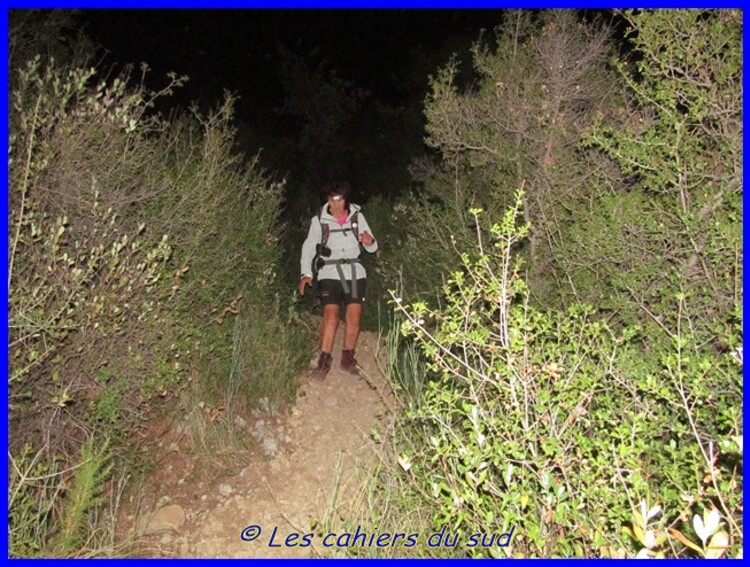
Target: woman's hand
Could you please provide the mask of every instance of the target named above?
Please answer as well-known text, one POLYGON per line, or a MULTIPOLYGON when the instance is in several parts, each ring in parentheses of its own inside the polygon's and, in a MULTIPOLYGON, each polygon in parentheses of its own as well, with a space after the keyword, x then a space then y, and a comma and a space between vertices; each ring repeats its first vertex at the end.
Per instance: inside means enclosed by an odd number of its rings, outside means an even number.
POLYGON ((366 231, 361 235, 360 236, 360 241, 366 246, 370 246, 375 240, 373 236, 371 235, 366 231))
POLYGON ((299 286, 299 291, 300 295, 304 296, 305 291, 305 287, 309 285, 311 286, 312 284, 312 277, 308 276, 304 276, 300 279, 299 286))

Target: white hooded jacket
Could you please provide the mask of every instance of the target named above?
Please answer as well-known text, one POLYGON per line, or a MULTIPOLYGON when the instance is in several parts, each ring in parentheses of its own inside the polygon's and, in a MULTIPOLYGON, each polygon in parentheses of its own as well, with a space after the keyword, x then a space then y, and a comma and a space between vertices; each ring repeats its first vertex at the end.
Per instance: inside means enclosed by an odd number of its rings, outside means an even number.
MULTIPOLYGON (((359 236, 367 232, 372 236, 372 232, 358 204, 349 203, 349 215, 344 224, 340 225, 330 212, 327 204, 323 205, 319 222, 317 214, 311 220, 308 235, 302 246, 300 273, 302 277, 308 276, 312 277, 312 262, 316 253, 316 245, 321 243, 322 233, 321 223, 328 224, 331 229, 326 246, 331 249, 331 255, 324 260, 353 259, 360 258, 360 244, 355 237, 351 225, 351 217, 355 212, 359 212, 357 219, 359 227, 359 236)), ((318 272, 318 280, 325 279, 340 280, 337 265, 324 265, 318 272)), ((360 263, 354 264, 356 279, 366 278, 366 271, 360 263)), ((376 240, 369 246, 361 245, 367 252, 374 253, 379 248, 376 240)), ((343 272, 348 280, 351 276, 351 266, 343 266, 343 272)))

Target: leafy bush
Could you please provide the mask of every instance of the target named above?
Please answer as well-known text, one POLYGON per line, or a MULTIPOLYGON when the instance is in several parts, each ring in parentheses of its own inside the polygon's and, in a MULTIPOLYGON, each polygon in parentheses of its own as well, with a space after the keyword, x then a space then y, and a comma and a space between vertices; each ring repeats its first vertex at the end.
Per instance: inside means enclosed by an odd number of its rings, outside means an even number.
MULTIPOLYGON (((10 220, 9 229, 10 347, 12 422, 44 412, 53 416, 49 428, 58 420, 72 424, 70 407, 87 421, 108 380, 93 378, 131 371, 150 351, 148 336, 153 321, 167 317, 162 301, 166 294, 162 276, 173 251, 166 235, 153 234, 147 218, 137 218, 127 209, 140 199, 132 190, 138 183, 130 158, 144 166, 150 158, 145 139, 136 133, 137 126, 150 121, 143 116, 148 105, 147 92, 129 90, 121 79, 93 84, 94 70, 44 65, 38 57, 18 72, 17 88, 12 93, 10 152, 10 220), (119 154, 122 168, 113 167, 119 154)), ((133 380, 128 389, 131 406, 120 408, 129 423, 137 423, 141 396, 154 393, 138 391, 143 384, 133 380)), ((54 440, 58 447, 64 447, 71 437, 63 426, 54 440)), ((13 441, 22 444, 24 439, 14 436, 13 441)))
MULTIPOLYGON (((632 525, 632 513, 643 501, 658 502, 666 514, 660 546, 669 536, 672 547, 661 552, 690 556, 692 548, 668 531, 682 522, 685 495, 691 495, 690 509, 718 509, 731 529, 721 553, 740 548, 740 472, 731 447, 721 461, 713 448, 741 433, 741 414, 733 403, 741 387, 741 373, 729 356, 715 357, 707 349, 694 345, 701 358, 686 355, 684 348, 691 342, 679 328, 673 344, 662 351, 661 371, 633 366, 633 330, 617 335, 595 319, 591 307, 572 307, 566 312, 539 312, 528 304, 528 290, 520 275, 520 264, 513 262, 511 250, 527 234, 528 225, 515 226, 522 206, 521 197, 490 232, 490 245, 480 233, 478 255, 462 254, 462 270, 454 272, 444 290, 445 304, 435 311, 420 301, 407 307, 395 300, 406 320, 401 329, 420 345, 432 374, 421 405, 406 412, 405 438, 399 452, 399 463, 421 493, 432 498, 436 528, 446 527, 465 542, 471 533, 500 534, 515 528, 512 547, 458 549, 458 554, 503 556, 617 556, 637 552, 636 542, 620 536, 621 530, 632 525), (696 493, 696 471, 716 468, 696 493), (718 399, 716 383, 723 383, 729 397, 718 399), (716 382, 707 380, 709 370, 716 375, 716 382)), ((648 551, 655 547, 655 539, 648 540, 648 551)))
POLYGON ((256 327, 267 330, 252 337, 253 353, 275 353, 262 361, 277 364, 267 372, 278 380, 256 380, 241 392, 250 402, 265 397, 276 403, 293 395, 295 370, 303 366, 298 347, 301 336, 296 327, 285 327, 279 317, 285 310, 275 292, 277 265, 281 256, 279 216, 284 184, 272 182, 256 160, 246 160, 235 151, 231 95, 210 114, 176 112, 168 120, 153 111, 154 100, 167 95, 185 80, 172 75, 160 92, 151 92, 129 74, 98 81, 95 69, 35 58, 13 68, 10 122, 10 202, 9 237, 11 455, 19 455, 28 445, 38 466, 55 474, 43 490, 62 493, 64 506, 35 524, 20 520, 12 532, 14 549, 36 554, 76 555, 88 538, 79 531, 65 531, 60 541, 52 538, 69 511, 77 518, 92 505, 85 498, 73 507, 73 494, 62 491, 79 459, 81 443, 96 430, 111 441, 104 456, 125 465, 138 448, 136 441, 151 417, 174 407, 168 403, 196 377, 217 397, 226 391, 226 376, 208 374, 207 369, 230 365, 233 351, 232 325, 224 322, 234 317, 257 318, 256 327))
MULTIPOLYGON (((80 378, 66 379, 52 369, 74 353, 82 367, 95 372, 96 380, 85 380, 94 390, 128 368, 111 366, 125 354, 138 370, 163 379, 140 381, 151 393, 164 390, 171 371, 160 370, 161 360, 150 368, 137 365, 153 355, 166 357, 175 370, 180 370, 179 355, 186 353, 206 320, 217 327, 237 310, 238 302, 272 304, 276 267, 280 257, 278 215, 283 186, 267 181, 256 160, 245 164, 233 148, 232 97, 212 115, 174 118, 172 124, 144 114, 153 97, 142 89, 130 90, 123 78, 90 86, 93 69, 63 69, 34 60, 20 73, 19 86, 13 94, 11 149, 11 208, 9 280, 11 288, 11 381, 20 393, 29 380, 40 380, 46 371, 60 385, 56 400, 75 401, 72 392, 81 393, 80 378), (154 322, 181 318, 183 328, 167 326, 156 331, 154 322)), ((78 368, 67 364, 68 375, 74 375, 78 368)), ((177 78, 162 94, 180 83, 177 78)))
POLYGON ((617 97, 617 83, 607 63, 611 47, 608 27, 597 22, 583 22, 573 10, 507 11, 503 23, 490 38, 481 37, 472 49, 472 62, 477 79, 465 88, 458 82, 459 62, 453 58, 430 79, 430 92, 425 101, 426 143, 437 155, 413 162, 412 175, 422 190, 417 197, 403 199, 395 208, 396 222, 406 228, 393 263, 401 267, 404 285, 410 294, 436 298, 439 294, 443 275, 458 267, 451 235, 460 249, 473 249, 476 243, 474 219, 467 210, 479 206, 495 219, 512 203, 515 188, 524 187, 524 218, 531 223, 529 235, 518 252, 527 256, 528 278, 537 303, 554 304, 567 283, 565 271, 557 264, 556 250, 565 239, 565 228, 575 221, 579 207, 587 208, 589 186, 594 163, 577 148, 582 134, 598 112, 609 107, 617 97))
MULTIPOLYGON (((512 548, 493 550, 527 556, 734 556, 742 545, 741 231, 740 18, 735 10, 622 12, 631 30, 632 53, 612 61, 622 83, 605 68, 606 34, 570 20, 570 15, 543 14, 536 24, 529 13, 520 14, 499 31, 497 53, 477 45, 474 61, 481 73, 477 89, 458 92, 453 62, 436 75, 426 104, 429 143, 442 152, 442 161, 414 164, 425 192, 395 207, 404 231, 400 271, 391 271, 391 287, 402 277, 410 307, 401 307, 404 333, 417 342, 429 362, 426 376, 409 383, 426 384, 422 406, 409 408, 400 421, 397 459, 415 492, 434 507, 435 524, 464 533, 505 533, 512 524, 518 527, 512 548), (510 186, 527 189, 497 227, 490 223, 508 203, 510 186), (527 264, 511 262, 511 246, 527 264), (454 255, 452 251, 478 250, 474 255, 454 255), (611 86, 589 98, 605 81, 611 86), (560 73, 549 65, 558 56, 560 73), (531 225, 514 226, 520 216, 531 225), (436 293, 446 273, 453 275, 436 293)), ((451 550, 455 555, 491 553, 476 548, 451 550)))
POLYGON ((728 320, 736 304, 741 301, 742 167, 742 17, 736 10, 647 10, 624 12, 633 59, 614 61, 628 94, 628 102, 612 115, 600 114, 585 139, 585 146, 599 149, 617 165, 618 172, 601 172, 599 188, 591 193, 591 208, 582 211, 560 255, 580 296, 591 302, 604 296, 609 308, 626 324, 638 322, 661 334, 663 326, 677 327, 673 298, 684 292, 690 295, 689 317, 696 330, 710 335, 718 322, 728 320), (628 176, 629 183, 613 181, 628 176))

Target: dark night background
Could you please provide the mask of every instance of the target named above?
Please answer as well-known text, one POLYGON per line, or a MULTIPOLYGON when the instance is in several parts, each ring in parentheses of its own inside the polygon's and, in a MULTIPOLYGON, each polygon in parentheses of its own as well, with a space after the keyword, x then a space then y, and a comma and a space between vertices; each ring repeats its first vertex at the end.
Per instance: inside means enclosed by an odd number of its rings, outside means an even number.
MULTIPOLYGON (((297 195, 309 196, 326 177, 347 178, 355 188, 360 203, 375 194, 393 196, 406 190, 410 183, 407 168, 411 158, 425 151, 422 141, 424 136, 423 105, 429 78, 455 53, 463 64, 464 80, 471 81, 470 47, 484 29, 488 33, 502 21, 503 10, 454 9, 416 10, 397 9, 337 10, 298 9, 256 10, 216 10, 83 10, 80 15, 85 33, 107 52, 100 64, 102 69, 117 70, 121 65, 147 63, 152 70, 148 76, 154 87, 164 83, 166 73, 172 71, 189 76, 189 82, 166 101, 170 106, 197 103, 204 111, 218 104, 226 89, 239 96, 235 109, 239 149, 250 156, 262 149, 261 165, 287 179, 287 194, 294 203, 297 195), (314 129, 305 130, 305 119, 282 112, 288 92, 282 87, 280 53, 282 49, 302 57, 312 66, 325 62, 325 68, 367 93, 351 120, 340 128, 333 140, 317 136, 314 129)), ((317 200, 306 198, 297 213, 310 210, 317 200)))
POLYGON ((409 56, 419 52, 425 62, 436 62, 452 48, 459 49, 478 38, 480 29, 490 30, 502 20, 502 10, 405 10, 318 10, 314 9, 240 10, 86 10, 81 13, 88 35, 110 52, 109 61, 121 63, 139 63, 144 60, 158 73, 173 71, 191 76, 193 94, 206 99, 219 96, 224 88, 239 92, 254 104, 273 105, 280 93, 277 72, 277 48, 281 46, 306 52, 317 48, 344 77, 371 91, 375 97, 393 103, 404 102, 414 95, 407 87, 415 82, 409 75, 409 56))

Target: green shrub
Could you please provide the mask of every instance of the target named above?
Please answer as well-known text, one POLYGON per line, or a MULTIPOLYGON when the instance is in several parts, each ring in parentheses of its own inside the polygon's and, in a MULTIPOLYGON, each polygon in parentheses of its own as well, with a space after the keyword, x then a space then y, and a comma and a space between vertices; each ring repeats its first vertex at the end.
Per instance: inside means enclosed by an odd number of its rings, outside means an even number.
POLYGON ((738 10, 630 10, 621 14, 628 27, 628 39, 634 58, 614 61, 629 96, 617 113, 599 114, 584 143, 610 157, 618 170, 600 170, 588 210, 582 209, 559 255, 581 297, 590 302, 601 298, 626 325, 635 322, 653 328, 656 336, 677 326, 674 297, 687 292, 690 321, 697 332, 711 334, 716 323, 726 320, 741 298, 742 250, 742 17, 738 10))
MULTIPOLYGON (((275 305, 276 269, 281 256, 279 216, 284 186, 270 181, 255 160, 245 161, 235 151, 231 95, 209 116, 177 114, 168 122, 148 111, 156 95, 122 77, 94 83, 94 69, 69 68, 35 59, 17 73, 11 117, 11 197, 9 281, 11 293, 11 398, 17 420, 37 405, 65 409, 58 416, 65 419, 75 413, 89 423, 118 423, 112 435, 128 437, 127 428, 139 425, 153 397, 177 390, 195 356, 213 349, 231 355, 231 326, 220 325, 246 306, 275 305)), ((175 77, 159 95, 167 94, 182 81, 175 77)))
MULTIPOLYGON (((38 57, 17 72, 16 89, 12 92, 10 162, 9 284, 10 294, 10 375, 12 422, 34 415, 39 407, 66 422, 70 409, 86 421, 93 418, 87 412, 106 387, 106 381, 92 381, 89 374, 109 369, 121 376, 131 371, 138 357, 145 358, 150 351, 149 329, 153 320, 165 319, 163 274, 173 251, 167 235, 153 233, 148 219, 131 215, 135 170, 129 159, 146 164, 150 156, 137 128, 150 122, 143 114, 148 106, 147 92, 129 89, 121 79, 93 84, 94 70, 61 67, 52 62, 44 66, 38 57)), ((139 405, 139 381, 129 381, 129 424, 138 422, 134 406, 139 405)), ((67 440, 62 430, 54 440, 64 446, 67 440)))
MULTIPOLYGON (((477 255, 462 254, 462 270, 454 272, 444 290, 445 304, 434 311, 423 302, 399 307, 405 319, 401 330, 418 342, 427 359, 431 377, 422 404, 409 410, 397 461, 421 492, 433 499, 435 528, 445 527, 466 542, 471 533, 501 534, 515 527, 512 547, 456 549, 455 554, 503 556, 602 556, 636 554, 637 542, 620 536, 643 501, 659 504, 665 512, 662 544, 683 515, 684 495, 691 494, 696 508, 718 506, 732 536, 732 550, 738 549, 741 483, 736 458, 716 462, 715 480, 696 489, 696 473, 713 466, 708 449, 741 434, 741 413, 737 408, 741 373, 728 355, 720 358, 683 335, 689 327, 679 328, 673 344, 666 342, 658 366, 633 366, 635 330, 616 335, 595 318, 591 307, 572 307, 566 312, 539 312, 529 305, 527 288, 510 252, 527 233, 528 225, 515 225, 522 203, 520 199, 490 231, 489 244, 480 235, 477 255), (727 396, 718 396, 717 383, 723 383, 727 396), (691 344, 696 351, 688 356, 684 349, 691 344), (709 369, 717 378, 707 380, 709 369)), ((661 550, 680 556, 692 554, 688 547, 670 535, 673 547, 661 550)))
POLYGON ((168 226, 175 248, 174 308, 189 330, 190 339, 201 343, 197 367, 201 373, 213 376, 203 384, 195 384, 194 396, 202 397, 207 403, 233 389, 230 381, 237 379, 241 384, 241 407, 250 407, 265 397, 274 407, 293 398, 295 389, 293 377, 306 363, 299 347, 302 341, 309 339, 301 326, 288 324, 288 314, 292 301, 277 288, 285 282, 282 263, 284 238, 281 216, 285 196, 283 183, 276 182, 261 169, 258 156, 246 160, 234 147, 235 131, 232 126, 234 98, 228 95, 221 106, 207 116, 196 114, 181 116, 172 123, 164 148, 163 162, 169 165, 169 175, 176 188, 151 204, 155 217, 168 226), (232 379, 238 348, 242 351, 243 371, 232 379), (171 211, 167 218, 159 211, 171 211))
POLYGON ((138 434, 159 413, 182 409, 168 403, 190 384, 188 376, 197 377, 215 399, 226 393, 230 373, 214 376, 205 370, 231 367, 233 352, 232 318, 252 319, 261 332, 247 339, 256 358, 275 367, 240 391, 248 404, 259 398, 288 399, 293 395, 292 370, 302 365, 299 344, 303 337, 296 326, 285 326, 281 314, 287 312, 276 293, 278 264, 282 253, 279 220, 284 187, 262 171, 257 158, 246 160, 234 147, 232 95, 210 113, 176 112, 168 120, 153 110, 155 99, 169 94, 185 80, 172 75, 160 92, 151 92, 128 74, 100 81, 94 69, 31 56, 13 68, 10 117, 9 322, 11 456, 19 456, 27 444, 53 474, 40 490, 46 494, 59 492, 65 513, 42 512, 43 531, 28 507, 19 509, 11 544, 20 554, 50 551, 43 533, 62 531, 58 552, 69 556, 85 552, 87 534, 60 524, 67 517, 75 524, 90 503, 63 489, 64 478, 54 473, 78 462, 82 441, 95 431, 111 440, 102 456, 126 466, 142 466, 136 455, 138 434))
POLYGON ((68 555, 77 551, 85 541, 86 515, 93 507, 102 502, 100 495, 104 483, 110 475, 113 467, 109 453, 109 441, 101 443, 92 437, 81 447, 80 460, 74 474, 71 488, 64 501, 60 523, 60 531, 55 538, 54 547, 59 555, 68 555))
POLYGON ((42 459, 40 453, 33 454, 30 446, 26 446, 14 455, 9 455, 9 471, 8 522, 9 546, 8 551, 10 557, 33 557, 42 555, 53 523, 54 507, 61 488, 58 478, 59 470, 59 463, 51 463, 42 459))
POLYGON ((473 249, 476 245, 475 222, 486 222, 467 213, 473 207, 481 207, 492 218, 499 218, 512 203, 515 188, 524 187, 524 218, 531 223, 529 235, 517 252, 527 257, 527 276, 536 304, 561 305, 558 299, 568 284, 565 270, 570 266, 558 264, 557 249, 566 240, 566 227, 575 221, 579 208, 588 208, 592 171, 598 168, 578 147, 581 136, 598 111, 608 108, 617 97, 617 82, 607 62, 611 49, 609 29, 600 22, 583 20, 572 10, 507 10, 502 25, 474 43, 471 62, 477 79, 465 87, 459 82, 459 61, 452 59, 430 78, 430 90, 424 104, 426 120, 425 143, 435 150, 435 156, 416 161, 410 171, 420 190, 419 196, 402 199, 395 208, 396 223, 404 227, 397 252, 388 263, 401 272, 408 297, 438 298, 445 274, 459 267, 454 249, 473 249))
MULTIPOLYGON (((109 448, 109 441, 91 437, 83 444, 71 470, 61 470, 61 463, 48 460, 38 451, 33 457, 29 447, 20 452, 19 460, 11 459, 9 486, 9 552, 11 557, 72 557, 91 554, 112 555, 116 551, 101 542, 115 538, 113 533, 106 534, 103 538, 92 529, 94 511, 104 503, 102 496, 113 469, 109 448)), ((109 514, 114 515, 117 511, 113 509, 109 514)))

